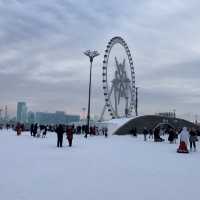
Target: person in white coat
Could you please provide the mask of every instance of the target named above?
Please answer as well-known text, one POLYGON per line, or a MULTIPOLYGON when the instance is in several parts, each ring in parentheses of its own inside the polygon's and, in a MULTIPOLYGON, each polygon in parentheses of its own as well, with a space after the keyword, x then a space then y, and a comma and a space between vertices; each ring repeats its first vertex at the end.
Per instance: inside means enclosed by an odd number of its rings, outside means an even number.
POLYGON ((180 144, 178 149, 177 150, 178 153, 189 153, 187 146, 188 146, 189 142, 189 133, 186 127, 183 127, 183 129, 180 134, 180 144))

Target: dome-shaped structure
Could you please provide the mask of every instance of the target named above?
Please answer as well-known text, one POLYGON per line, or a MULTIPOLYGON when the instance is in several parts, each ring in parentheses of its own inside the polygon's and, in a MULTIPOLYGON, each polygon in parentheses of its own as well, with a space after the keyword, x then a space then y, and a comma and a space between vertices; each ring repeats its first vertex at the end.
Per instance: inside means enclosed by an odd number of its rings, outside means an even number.
POLYGON ((174 128, 178 128, 187 127, 189 128, 193 127, 197 127, 196 126, 194 123, 187 121, 183 119, 177 118, 168 117, 153 115, 144 115, 146 116, 141 116, 133 118, 127 121, 116 129, 112 134, 121 135, 131 134, 130 131, 132 128, 136 128, 138 133, 142 133, 144 127, 146 127, 148 129, 152 129, 156 127, 157 126, 163 125, 167 125, 174 128))

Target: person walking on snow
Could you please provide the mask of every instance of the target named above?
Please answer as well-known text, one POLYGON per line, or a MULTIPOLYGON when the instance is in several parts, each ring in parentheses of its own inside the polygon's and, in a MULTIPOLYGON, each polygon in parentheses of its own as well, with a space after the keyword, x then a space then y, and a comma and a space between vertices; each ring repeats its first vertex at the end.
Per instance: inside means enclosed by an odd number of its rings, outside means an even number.
POLYGON ((172 144, 174 141, 176 136, 175 133, 174 129, 170 128, 169 133, 168 141, 172 144))
POLYGON ((66 131, 68 143, 69 143, 69 147, 73 146, 72 145, 73 135, 73 131, 74 133, 73 127, 67 127, 66 131))
POLYGON ((37 123, 34 125, 33 132, 33 137, 36 137, 38 128, 38 124, 37 123))
POLYGON ((30 131, 31 136, 33 136, 34 126, 34 124, 31 124, 30 131))
POLYGON ((196 147, 197 135, 194 128, 192 128, 189 133, 189 138, 190 146, 190 150, 191 152, 193 148, 194 151, 196 151, 196 147))
POLYGON ((17 136, 21 135, 21 130, 22 132, 21 125, 20 123, 19 123, 17 123, 16 128, 17 136))
POLYGON ((104 132, 105 130, 105 136, 107 139, 108 135, 108 128, 106 126, 104 132))
POLYGON ((63 136, 64 130, 62 125, 60 123, 58 127, 57 127, 55 132, 57 133, 57 147, 62 147, 63 140, 63 136))
POLYGON ((151 139, 152 138, 153 140, 153 130, 151 129, 149 129, 148 133, 149 131, 149 139, 151 139))
POLYGON ((146 142, 147 138, 148 131, 146 127, 145 126, 143 131, 144 137, 144 142, 145 140, 146 142))
POLYGON ((177 150, 178 153, 189 153, 187 146, 189 142, 189 134, 186 127, 184 127, 180 134, 180 144, 178 149, 177 150))

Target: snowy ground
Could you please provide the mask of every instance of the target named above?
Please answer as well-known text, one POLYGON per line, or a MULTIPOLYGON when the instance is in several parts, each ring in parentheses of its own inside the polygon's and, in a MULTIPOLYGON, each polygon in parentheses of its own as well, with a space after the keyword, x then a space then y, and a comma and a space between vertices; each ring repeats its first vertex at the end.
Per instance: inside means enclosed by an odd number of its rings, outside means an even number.
MULTIPOLYGON (((200 155, 199 151, 188 154, 176 154, 177 145, 165 143, 153 143, 152 141, 144 142, 141 137, 136 139, 130 136, 112 136, 106 139, 100 136, 86 139, 81 136, 75 136, 74 142, 74 146, 70 148, 66 146, 60 150, 55 147, 56 141, 55 135, 50 135, 47 139, 37 138, 32 138, 28 134, 17 137, 12 131, 0 131, 0 199, 5 200, 99 200, 185 200, 200 199, 200 155)), ((197 148, 200 149, 199 143, 197 148)))

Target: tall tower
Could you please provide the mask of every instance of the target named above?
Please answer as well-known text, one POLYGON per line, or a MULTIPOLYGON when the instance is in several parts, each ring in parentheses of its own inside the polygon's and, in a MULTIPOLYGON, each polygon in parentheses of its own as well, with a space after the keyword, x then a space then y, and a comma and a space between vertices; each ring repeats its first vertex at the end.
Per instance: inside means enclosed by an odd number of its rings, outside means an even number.
POLYGON ((18 102, 17 107, 17 122, 23 123, 27 122, 27 107, 25 102, 18 102))

